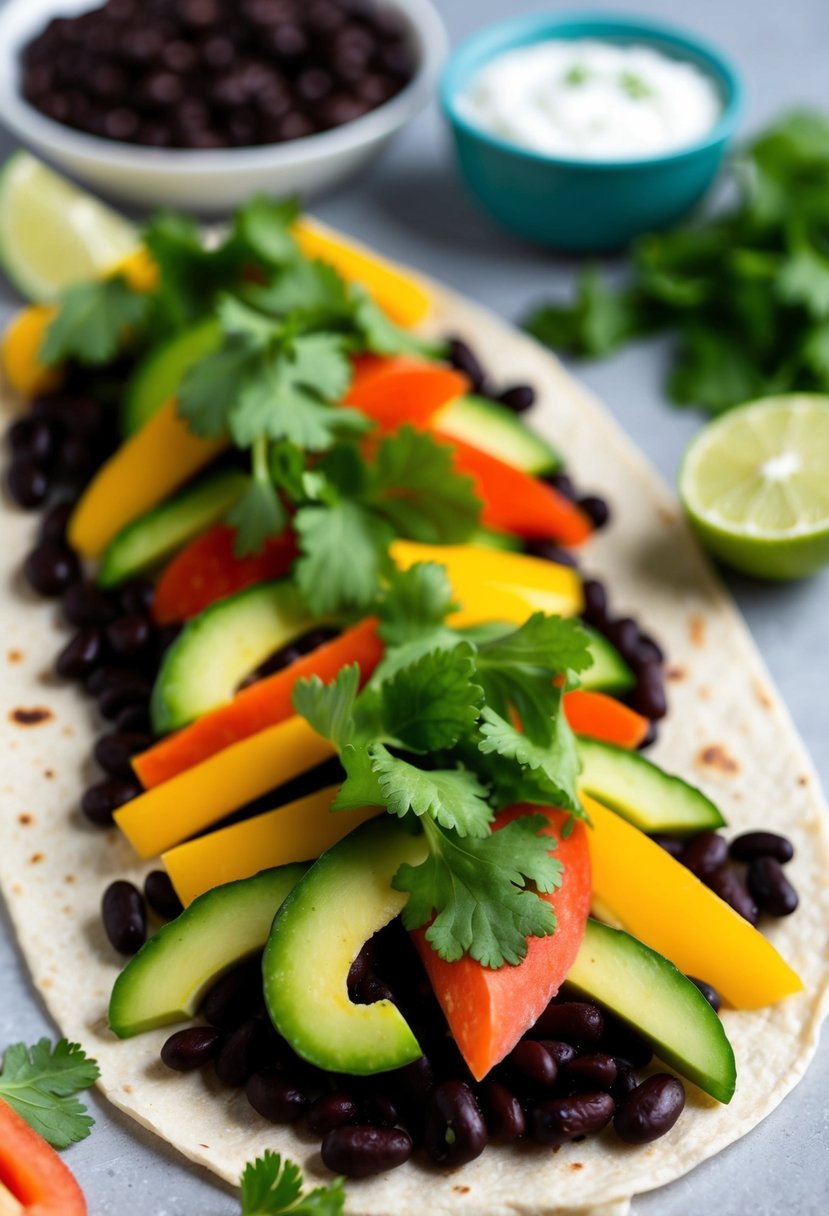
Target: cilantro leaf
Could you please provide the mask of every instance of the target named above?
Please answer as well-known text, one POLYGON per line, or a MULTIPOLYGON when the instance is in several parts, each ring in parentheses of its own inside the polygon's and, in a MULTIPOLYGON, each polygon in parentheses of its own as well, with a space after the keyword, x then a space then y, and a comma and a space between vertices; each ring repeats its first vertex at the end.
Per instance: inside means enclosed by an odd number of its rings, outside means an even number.
POLYGON ((269 267, 280 267, 297 258, 297 244, 290 231, 290 226, 296 219, 299 213, 298 203, 294 200, 274 200, 261 193, 250 198, 234 216, 233 231, 237 241, 257 262, 269 267))
POLYGON ((345 1195, 342 1178, 335 1178, 329 1185, 315 1188, 303 1194, 303 1175, 299 1166, 269 1149, 264 1154, 246 1166, 240 1179, 241 1199, 241 1216, 344 1216, 345 1195))
MULTIPOLYGON (((536 743, 526 734, 520 731, 489 706, 482 710, 481 738, 478 747, 484 755, 492 753, 514 760, 521 766, 530 770, 540 770, 555 795, 554 804, 564 807, 583 817, 584 812, 578 797, 577 786, 580 764, 574 735, 560 706, 551 719, 551 734, 548 742, 536 743)), ((555 693, 560 702, 561 690, 556 688, 555 693)))
POLYGON ((287 522, 287 512, 272 481, 255 476, 250 478, 246 488, 227 513, 226 522, 236 530, 234 549, 237 556, 261 553, 267 540, 283 531, 287 522))
POLYGON ((340 323, 348 314, 350 307, 345 283, 334 267, 322 261, 298 258, 283 269, 281 273, 265 286, 255 286, 247 289, 247 297, 266 312, 278 316, 293 313, 312 315, 317 323, 324 318, 340 323))
POLYGON ((38 354, 39 359, 48 366, 72 359, 85 365, 101 365, 111 362, 117 354, 126 334, 145 324, 149 308, 149 296, 133 290, 121 274, 103 280, 73 284, 60 294, 58 312, 48 328, 38 354))
POLYGON ((804 233, 796 238, 792 252, 777 277, 776 288, 778 295, 789 303, 802 304, 816 321, 829 317, 829 258, 820 252, 808 239, 804 233))
POLYGON ((445 344, 421 338, 411 332, 395 325, 384 311, 375 304, 368 292, 361 284, 353 283, 350 287, 354 321, 365 348, 376 354, 411 354, 429 358, 442 358, 446 350, 445 344))
POLYGON ((477 720, 483 691, 474 681, 475 671, 472 647, 467 643, 460 643, 452 649, 430 650, 382 684, 380 692, 385 729, 391 737, 410 750, 426 753, 449 749, 473 728, 477 720))
POLYGON ((626 289, 615 291, 605 287, 596 268, 592 267, 583 271, 579 279, 576 298, 573 304, 540 306, 524 320, 523 325, 537 339, 553 348, 591 357, 605 357, 628 339, 649 331, 650 325, 638 292, 626 289))
POLYGON ((716 415, 740 403, 763 395, 765 388, 763 377, 755 362, 734 340, 728 332, 693 324, 683 331, 675 366, 669 376, 669 393, 678 404, 700 404, 716 415))
POLYGON ((378 776, 373 767, 372 754, 364 742, 359 744, 347 744, 340 753, 340 759, 346 774, 346 778, 339 790, 332 804, 332 811, 357 809, 368 806, 386 807, 386 797, 380 785, 378 776))
POLYGON ((208 248, 198 224, 191 217, 165 210, 155 214, 144 228, 142 240, 160 271, 159 286, 153 294, 156 327, 162 335, 179 328, 210 312, 219 292, 235 287, 240 280, 246 263, 251 262, 251 253, 232 231, 226 239, 208 248))
POLYGON ((397 535, 427 543, 452 543, 467 540, 479 523, 481 504, 475 494, 472 479, 454 472, 452 446, 437 441, 427 433, 410 426, 405 426, 380 442, 372 469, 367 498, 393 526, 397 535))
POLYGON ((0 1079, 0 1096, 52 1146, 61 1149, 86 1138, 95 1121, 86 1114, 86 1107, 73 1096, 94 1084, 100 1073, 95 1060, 87 1057, 80 1046, 62 1039, 53 1048, 46 1037, 30 1048, 21 1043, 6 1048, 0 1079))
POLYGON ((361 675, 360 664, 352 663, 341 668, 334 680, 326 685, 317 675, 297 681, 292 697, 293 705, 297 713, 304 717, 318 734, 331 741, 339 751, 351 742, 355 730, 354 713, 361 675))
POLYGON ((293 524, 300 543, 301 555, 294 567, 295 579, 308 606, 317 616, 347 608, 362 608, 371 603, 375 596, 380 576, 390 563, 388 548, 395 535, 391 526, 356 502, 345 500, 329 505, 316 505, 299 508, 294 517, 293 524))
POLYGON ((482 838, 470 837, 462 838, 455 832, 441 828, 429 818, 422 819, 431 855, 419 866, 402 865, 393 879, 393 887, 410 895, 401 915, 408 930, 424 925, 437 913, 425 935, 440 957, 453 962, 468 953, 484 966, 495 969, 506 963, 516 965, 526 956, 528 936, 547 936, 555 931, 556 919, 552 907, 524 884, 534 882, 540 891, 550 892, 560 884, 561 864, 550 856, 551 838, 537 835, 547 822, 542 816, 521 817, 495 833, 482 838))
POLYGON ((193 365, 185 375, 179 389, 177 410, 193 434, 203 438, 218 437, 226 432, 230 413, 235 401, 239 386, 256 367, 257 355, 246 344, 230 342, 218 350, 210 353, 193 365))
POLYGON ((427 635, 442 626, 446 616, 457 607, 452 587, 445 567, 434 562, 418 562, 404 571, 396 570, 390 576, 388 586, 376 607, 381 623, 379 629, 380 636, 390 646, 398 646, 427 635))
POLYGON ((459 837, 487 837, 493 813, 487 802, 487 791, 472 772, 465 769, 422 771, 407 761, 392 756, 384 745, 377 743, 367 748, 372 771, 375 775, 386 807, 392 814, 402 818, 411 811, 420 818, 427 816, 446 828, 454 829, 459 837))

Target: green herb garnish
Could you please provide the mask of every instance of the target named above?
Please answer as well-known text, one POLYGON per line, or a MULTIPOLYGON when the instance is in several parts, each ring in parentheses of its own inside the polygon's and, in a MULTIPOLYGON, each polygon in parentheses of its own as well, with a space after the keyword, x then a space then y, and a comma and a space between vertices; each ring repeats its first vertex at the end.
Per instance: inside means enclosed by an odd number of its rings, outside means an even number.
POLYGON ((335 1178, 330 1184, 305 1191, 302 1171, 298 1165, 269 1150, 265 1150, 263 1156, 248 1164, 241 1177, 241 1216, 343 1216, 345 1197, 342 1178, 335 1178))
POLYGON ((95 1121, 86 1112, 86 1108, 74 1095, 90 1087, 98 1079, 99 1071, 96 1061, 87 1057, 80 1046, 62 1039, 53 1048, 49 1040, 44 1037, 31 1047, 19 1042, 6 1049, 0 1074, 0 1097, 55 1149, 62 1149, 87 1137, 95 1121))

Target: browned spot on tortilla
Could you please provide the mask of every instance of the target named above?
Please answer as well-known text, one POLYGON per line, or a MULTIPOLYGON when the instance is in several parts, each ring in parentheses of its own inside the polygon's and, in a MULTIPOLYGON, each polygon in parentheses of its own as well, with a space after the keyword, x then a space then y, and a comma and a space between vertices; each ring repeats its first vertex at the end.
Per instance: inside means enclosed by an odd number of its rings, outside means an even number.
POLYGON ((36 707, 28 708, 20 707, 9 712, 9 719, 16 724, 22 726, 34 726, 49 720, 53 717, 52 711, 45 707, 36 707))
POLYGON ((18 815, 18 823, 22 826, 29 826, 34 823, 34 817, 29 813, 23 812, 18 815))
POLYGON ((63 914, 67 916, 73 915, 74 910, 71 905, 65 905, 62 910, 63 914))
POLYGON ((700 699, 707 702, 711 699, 711 689, 706 685, 700 685, 697 691, 700 699))
POLYGON ((802 775, 797 778, 797 784, 800 786, 804 786, 808 784, 808 777, 802 775))
POLYGON ((45 769, 43 774, 44 778, 48 780, 52 780, 55 778, 55 774, 54 770, 50 769, 45 769))
POLYGON ((661 521, 667 525, 672 525, 676 523, 677 517, 676 513, 668 508, 661 505, 658 509, 658 515, 661 521))
POLYGON ((14 883, 11 889, 14 896, 18 897, 23 894, 23 887, 18 883, 14 883))
POLYGON ((210 1147, 208 1144, 200 1143, 200 1147, 204 1149, 209 1149, 210 1147))
POLYGON ((739 764, 727 751, 722 745, 714 744, 703 748, 698 755, 697 762, 701 765, 706 766, 727 774, 739 772, 739 764))
POLYGON ((705 618, 701 615, 696 613, 691 615, 689 622, 689 635, 692 646, 701 647, 705 644, 706 626, 705 618))
POLYGON ((755 681, 754 688, 756 699, 763 709, 771 709, 773 704, 772 700, 765 688, 759 681, 755 681))
POLYGON ((29 864, 33 865, 40 864, 44 859, 44 854, 41 852, 35 852, 29 859, 29 864))
POLYGON ((74 737, 75 732, 73 727, 67 725, 62 728, 62 735, 67 738, 71 738, 74 737))
POLYGON ((470 1192, 470 1187, 465 1185, 459 1184, 455 1184, 452 1189, 454 1193, 461 1194, 466 1194, 470 1192))
POLYGON ((122 1086, 123 1092, 129 1094, 133 1093, 133 1088, 130 1084, 126 1083, 122 1086))
POLYGON ((17 649, 11 649, 7 651, 7 662, 12 665, 21 663, 25 656, 21 650, 17 649))
POLYGON ((681 665, 668 665, 665 670, 665 675, 667 680, 673 682, 679 682, 683 680, 687 677, 687 669, 681 665))
POLYGON ((49 989, 53 986, 54 982, 51 978, 47 977, 41 981, 40 986, 43 989, 49 989))
POLYGON ((75 883, 76 879, 73 874, 67 874, 64 878, 64 882, 67 884, 71 884, 75 883))
POLYGON ((583 1163, 579 1162, 572 1162, 569 1164, 569 1168, 574 1171, 582 1170, 584 1167, 583 1163))

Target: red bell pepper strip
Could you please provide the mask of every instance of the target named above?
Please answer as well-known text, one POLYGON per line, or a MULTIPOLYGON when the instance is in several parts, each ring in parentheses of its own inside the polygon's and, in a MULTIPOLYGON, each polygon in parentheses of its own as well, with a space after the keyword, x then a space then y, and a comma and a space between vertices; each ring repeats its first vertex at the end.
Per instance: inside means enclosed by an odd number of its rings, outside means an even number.
POLYGON ((543 831, 558 841, 555 855, 563 864, 562 884, 558 891, 540 896, 553 905, 558 923, 554 934, 544 938, 529 937, 527 954, 518 966, 506 965, 497 970, 486 968, 467 956, 453 963, 441 959, 425 938, 426 929, 418 929, 411 935, 455 1039, 474 1077, 480 1081, 520 1040, 559 989, 575 959, 583 937, 591 901, 590 857, 585 825, 577 822, 569 838, 561 837, 568 813, 554 808, 519 805, 501 812, 495 820, 494 831, 525 814, 543 814, 550 825, 543 831))
POLYGON ((163 625, 184 621, 196 615, 214 602, 259 582, 282 577, 288 573, 298 551, 293 533, 289 530, 267 541, 261 553, 239 558, 234 553, 235 532, 232 528, 219 524, 200 535, 181 550, 165 568, 156 585, 152 611, 156 623, 163 625))
POLYGON ((468 392, 471 388, 468 379, 461 373, 444 365, 416 359, 409 356, 385 357, 367 355, 356 358, 354 378, 343 404, 360 410, 385 430, 393 430, 405 424, 425 427, 435 413, 452 400, 468 392))
POLYGON ((133 768, 146 789, 157 786, 230 746, 286 719, 293 714, 292 698, 294 687, 299 679, 314 675, 326 682, 333 680, 344 665, 354 662, 359 663, 362 683, 368 679, 382 656, 383 648, 376 631, 377 621, 369 618, 295 661, 285 668, 239 692, 230 703, 219 707, 178 732, 165 738, 132 760, 133 768))
POLYGON ((455 471, 471 477, 477 494, 483 503, 482 525, 486 528, 507 532, 530 539, 547 539, 563 545, 578 545, 587 539, 592 531, 592 523, 585 513, 555 488, 467 443, 444 434, 437 428, 433 435, 455 448, 455 471))
POLYGON ((83 1195, 74 1177, 53 1149, 6 1103, 0 1099, 0 1212, 18 1210, 5 1196, 11 1195, 13 1201, 20 1205, 25 1216, 87 1216, 87 1207, 83 1195))
POLYGON ((563 703, 567 719, 574 733, 632 750, 639 746, 648 733, 649 720, 611 696, 599 692, 576 689, 564 694, 563 703))

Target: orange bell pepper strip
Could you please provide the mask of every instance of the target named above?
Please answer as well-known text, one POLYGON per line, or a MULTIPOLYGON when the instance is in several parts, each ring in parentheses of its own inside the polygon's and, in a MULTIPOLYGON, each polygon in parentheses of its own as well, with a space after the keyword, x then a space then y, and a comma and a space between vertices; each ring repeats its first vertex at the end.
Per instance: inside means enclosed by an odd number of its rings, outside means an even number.
POLYGON ((455 471, 471 477, 477 494, 483 503, 482 527, 505 531, 530 539, 548 539, 564 545, 579 545, 592 533, 592 523, 584 512, 553 487, 477 448, 435 429, 434 436, 455 448, 455 471))
POLYGON ((55 1151, 6 1103, 0 1099, 0 1213, 21 1213, 27 1216, 87 1216, 87 1207, 83 1195, 74 1177, 55 1151))
POLYGON ((568 722, 575 733, 631 750, 637 748, 646 737, 650 725, 649 720, 611 696, 599 692, 576 689, 564 694, 563 703, 568 722))
POLYGON ((197 615, 213 603, 257 583, 286 576, 298 552, 293 532, 289 530, 268 540, 260 554, 239 557, 234 553, 235 530, 220 523, 198 536, 181 550, 164 569, 156 585, 151 614, 158 625, 163 625, 185 621, 197 615))
POLYGON ((404 424, 425 427, 436 413, 450 402, 470 390, 469 381, 462 373, 443 365, 407 356, 388 357, 365 355, 354 360, 354 378, 343 404, 360 410, 385 430, 393 430, 404 424))
POLYGON ((583 823, 577 823, 568 838, 561 834, 569 813, 553 808, 520 805, 501 812, 495 820, 494 831, 524 814, 541 814, 549 821, 543 832, 556 840, 555 856, 563 863, 562 885, 557 891, 540 896, 554 906, 557 922, 555 934, 544 938, 529 937, 527 954, 520 964, 492 971, 466 956, 455 962, 445 962, 427 942, 425 929, 418 929, 411 935, 454 1037, 475 1079, 480 1080, 507 1054, 533 1024, 560 987, 578 954, 591 904, 591 874, 587 832, 583 823))
POLYGON ((240 691, 232 700, 200 718, 182 730, 165 738, 132 760, 133 768, 146 789, 155 787, 228 747, 288 718, 293 714, 292 695, 298 680, 315 674, 326 683, 333 680, 344 665, 355 662, 360 666, 362 683, 367 680, 379 662, 384 650, 376 631, 377 620, 367 619, 275 673, 240 691))

